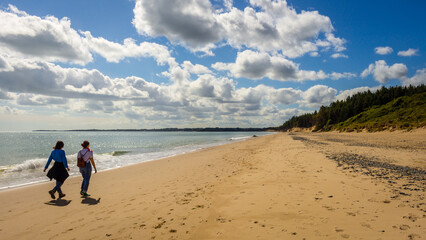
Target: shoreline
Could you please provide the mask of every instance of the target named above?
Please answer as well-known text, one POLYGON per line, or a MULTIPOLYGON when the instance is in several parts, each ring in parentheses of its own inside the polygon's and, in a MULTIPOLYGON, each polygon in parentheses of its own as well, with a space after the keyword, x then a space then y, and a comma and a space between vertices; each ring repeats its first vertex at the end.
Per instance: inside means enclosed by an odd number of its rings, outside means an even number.
POLYGON ((46 193, 54 184, 40 184, 26 188, 0 192, 0 229, 2 236, 8 239, 26 239, 30 238, 51 239, 59 238, 66 239, 240 239, 397 239, 418 239, 426 234, 425 223, 424 189, 416 190, 397 190, 399 186, 407 183, 406 178, 383 179, 365 175, 356 169, 345 165, 340 166, 333 160, 328 158, 329 154, 354 151, 361 156, 366 154, 384 156, 378 161, 387 161, 398 165, 405 164, 406 158, 395 162, 402 155, 407 156, 413 164, 426 168, 424 142, 422 133, 408 135, 383 133, 369 136, 346 134, 318 134, 300 133, 292 135, 280 133, 204 149, 194 152, 94 174, 89 188, 90 198, 79 198, 78 191, 81 179, 73 178, 66 181, 62 190, 68 195, 62 200, 52 201, 46 193), (406 146, 411 148, 394 149, 396 145, 406 146), (370 142, 380 146, 369 146, 370 142))
MULTIPOLYGON (((98 171, 98 173, 105 172, 125 167, 129 167, 137 164, 141 164, 149 162, 154 161, 162 160, 168 158, 195 152, 206 149, 217 147, 228 144, 236 143, 237 142, 246 141, 253 138, 251 135, 246 137, 242 137, 237 139, 226 139, 220 142, 201 145, 193 149, 185 149, 184 152, 176 153, 162 157, 152 159, 144 160, 140 162, 132 163, 126 165, 120 166, 114 168, 110 168, 98 171)), ((51 182, 51 180, 47 179, 46 180, 34 181, 35 182, 25 183, 4 187, 0 187, 0 192, 28 187, 40 184, 46 184, 51 182)), ((78 173, 74 175, 70 175, 69 179, 82 176, 78 173)), ((268 135, 256 136, 257 137, 261 137, 275 134, 277 133, 267 134, 268 135)), ((173 150, 163 151, 166 152, 173 150)), ((141 155, 146 154, 145 152, 141 155)), ((42 171, 42 168, 39 170, 42 171)), ((159 153, 161 152, 156 152, 159 153)), ((142 154, 137 154, 140 155, 142 154)))

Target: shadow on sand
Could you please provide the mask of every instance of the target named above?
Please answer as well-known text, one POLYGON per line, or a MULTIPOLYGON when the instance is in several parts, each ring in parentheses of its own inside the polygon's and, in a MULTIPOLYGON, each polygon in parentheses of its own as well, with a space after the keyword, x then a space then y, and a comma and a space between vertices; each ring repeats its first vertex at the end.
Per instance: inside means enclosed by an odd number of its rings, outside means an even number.
POLYGON ((81 202, 83 204, 91 205, 95 205, 99 203, 100 203, 100 199, 102 198, 98 198, 97 200, 93 198, 89 197, 84 198, 81 202))
POLYGON ((46 205, 56 206, 60 206, 61 207, 66 206, 70 204, 72 200, 58 199, 54 200, 52 200, 48 202, 45 202, 46 205))

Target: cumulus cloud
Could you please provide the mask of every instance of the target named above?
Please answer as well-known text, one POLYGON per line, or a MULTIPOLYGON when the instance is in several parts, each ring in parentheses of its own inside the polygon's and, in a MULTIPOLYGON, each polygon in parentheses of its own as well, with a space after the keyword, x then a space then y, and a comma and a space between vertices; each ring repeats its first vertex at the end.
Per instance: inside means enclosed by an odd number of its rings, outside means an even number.
POLYGON ((271 92, 273 92, 274 93, 268 96, 268 97, 272 103, 287 105, 295 103, 296 101, 302 97, 302 91, 300 90, 289 88, 282 88, 271 92))
POLYGON ((0 11, 0 45, 3 51, 6 49, 11 49, 23 56, 29 56, 50 61, 58 61, 71 62, 79 64, 84 64, 93 60, 84 41, 76 31, 72 29, 70 20, 66 18, 58 19, 54 17, 48 16, 44 18, 29 15, 24 12, 18 10, 15 6, 9 5, 9 11, 0 11))
MULTIPOLYGON (((101 37, 93 37, 89 31, 83 31, 79 32, 72 28, 70 19, 66 18, 58 19, 52 16, 40 17, 31 15, 19 10, 14 5, 9 5, 8 10, 0 10, 0 50, 5 54, 22 58, 27 58, 52 62, 64 62, 85 65, 93 60, 92 53, 96 53, 100 55, 110 62, 119 62, 125 58, 146 57, 154 57, 159 64, 175 64, 174 59, 170 57, 167 47, 155 43, 143 42, 138 45, 133 39, 127 37, 122 44, 109 41, 101 37)), ((0 57, 0 71, 10 70, 10 68, 5 68, 4 63, 0 57)))
POLYGON ((33 106, 39 108, 45 107, 66 110, 68 114, 76 113, 109 114, 131 120, 146 121, 156 121, 161 119, 163 124, 169 124, 176 126, 176 121, 186 123, 195 121, 209 125, 213 122, 220 124, 236 121, 247 121, 247 126, 254 124, 275 125, 274 121, 281 121, 279 114, 283 111, 282 107, 293 104, 300 104, 307 107, 314 107, 328 103, 335 93, 332 88, 319 85, 311 88, 304 92, 293 88, 275 88, 267 86, 261 84, 255 87, 243 88, 236 88, 237 83, 233 80, 225 77, 218 77, 208 72, 208 69, 189 62, 173 67, 169 74, 170 79, 174 78, 179 79, 168 84, 158 84, 133 76, 122 78, 111 78, 96 70, 92 70, 73 68, 66 68, 50 63, 26 59, 4 58, 14 71, 0 72, 0 89, 9 98, 4 100, 13 102, 17 106, 33 106), (190 72, 198 72, 196 78, 192 80, 190 72))
POLYGON ((212 73, 211 70, 204 66, 199 64, 193 64, 189 61, 184 61, 182 65, 184 69, 191 73, 199 75, 204 74, 210 74, 212 73))
POLYGON ((408 86, 410 85, 415 86, 422 85, 422 84, 426 85, 426 68, 422 68, 424 69, 417 70, 415 75, 413 77, 409 78, 404 78, 402 79, 402 83, 404 86, 408 86))
POLYGON ((391 66, 388 66, 386 62, 384 60, 380 60, 373 63, 375 64, 370 64, 369 67, 362 72, 361 77, 366 77, 371 74, 372 74, 375 80, 381 83, 385 83, 391 79, 400 79, 406 77, 406 76, 408 72, 407 66, 401 63, 396 63, 391 66))
POLYGON ((174 1, 172 8, 169 1, 136 1, 134 11, 134 16, 133 23, 139 33, 155 37, 158 36, 165 36, 173 42, 181 42, 190 46, 197 50, 213 47, 213 43, 221 40, 221 29, 214 16, 210 2, 207 0, 200 0, 196 1, 190 0, 174 1))
POLYGON ((149 57, 155 58, 158 64, 163 65, 167 63, 171 64, 174 63, 174 59, 170 55, 170 53, 167 47, 156 43, 143 42, 138 45, 134 39, 130 38, 125 39, 122 44, 117 43, 109 41, 101 37, 96 38, 92 36, 90 32, 86 31, 81 33, 86 37, 87 44, 91 51, 97 53, 103 57, 108 61, 117 63, 126 58, 149 57))
POLYGON ((272 56, 264 52, 255 52, 251 50, 247 50, 238 53, 235 63, 225 63, 219 62, 212 65, 212 68, 221 71, 229 71, 231 75, 237 78, 243 78, 241 77, 258 80, 266 77, 273 80, 286 81, 293 81, 316 80, 328 78, 336 79, 353 77, 355 75, 351 73, 337 73, 327 74, 322 71, 308 71, 299 69, 299 65, 281 56, 272 56))
POLYGON ((394 50, 390 47, 386 46, 387 47, 376 47, 375 49, 375 53, 381 55, 387 55, 392 53, 393 51, 394 50))
POLYGON ((332 48, 338 52, 345 50, 345 40, 334 36, 334 30, 329 18, 320 14, 316 11, 303 11, 298 13, 283 0, 272 1, 268 0, 250 0, 246 9, 240 10, 232 6, 232 1, 225 1, 225 9, 215 10, 209 0, 184 0, 173 3, 173 7, 169 6, 170 2, 166 0, 151 1, 147 0, 137 0, 135 4, 133 24, 140 34, 153 37, 164 36, 174 43, 178 43, 194 51, 201 51, 211 55, 211 50, 223 42, 235 48, 247 47, 262 51, 281 51, 286 57, 297 57, 309 52, 316 52, 320 48, 328 49, 332 48))
POLYGON ((337 90, 333 88, 323 85, 317 85, 312 87, 305 91, 302 95, 303 98, 302 105, 312 108, 317 108, 321 106, 326 106, 328 105, 335 100, 337 92, 337 90))
POLYGON ((400 51, 398 52, 398 56, 408 57, 418 55, 419 49, 415 49, 409 48, 408 50, 404 51, 400 51))

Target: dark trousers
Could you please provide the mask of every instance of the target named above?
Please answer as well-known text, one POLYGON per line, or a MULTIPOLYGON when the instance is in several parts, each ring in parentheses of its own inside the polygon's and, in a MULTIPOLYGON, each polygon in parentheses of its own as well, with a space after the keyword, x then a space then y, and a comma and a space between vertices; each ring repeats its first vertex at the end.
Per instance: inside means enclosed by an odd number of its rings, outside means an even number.
POLYGON ((63 194, 62 193, 61 187, 63 184, 64 183, 57 180, 56 181, 56 185, 53 189, 54 193, 55 192, 57 191, 59 194, 63 194))

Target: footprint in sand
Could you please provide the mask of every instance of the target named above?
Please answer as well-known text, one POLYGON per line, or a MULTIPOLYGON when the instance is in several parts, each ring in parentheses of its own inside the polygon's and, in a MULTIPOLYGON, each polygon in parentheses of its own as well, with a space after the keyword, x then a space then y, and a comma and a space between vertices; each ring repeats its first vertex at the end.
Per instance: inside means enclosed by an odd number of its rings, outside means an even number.
POLYGON ((413 222, 417 221, 418 218, 419 217, 415 215, 410 213, 408 216, 403 216, 403 218, 408 219, 413 222))
POLYGON ((362 228, 363 227, 370 228, 371 230, 371 225, 366 223, 361 223, 362 228))
POLYGON ((412 240, 421 238, 422 237, 416 234, 410 234, 409 236, 408 234, 408 239, 412 240))
POLYGON ((334 211, 336 209, 330 206, 324 205, 321 207, 325 208, 330 211, 334 211))
POLYGON ((398 228, 400 228, 400 230, 407 230, 411 228, 407 225, 402 225, 398 228))

